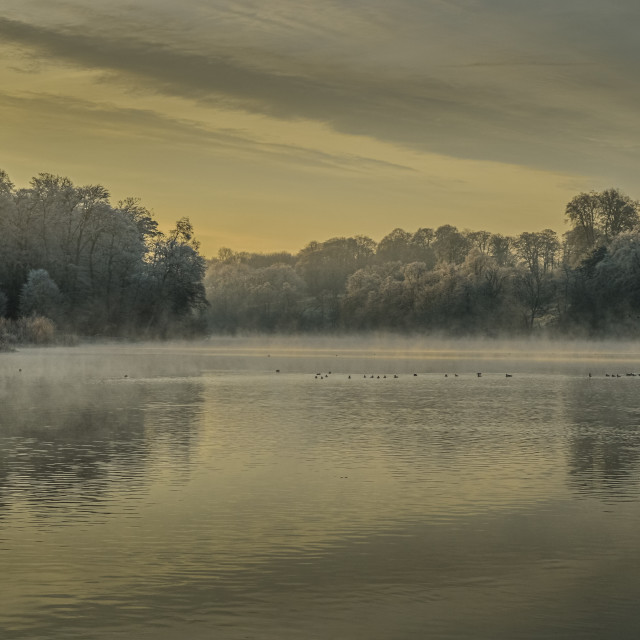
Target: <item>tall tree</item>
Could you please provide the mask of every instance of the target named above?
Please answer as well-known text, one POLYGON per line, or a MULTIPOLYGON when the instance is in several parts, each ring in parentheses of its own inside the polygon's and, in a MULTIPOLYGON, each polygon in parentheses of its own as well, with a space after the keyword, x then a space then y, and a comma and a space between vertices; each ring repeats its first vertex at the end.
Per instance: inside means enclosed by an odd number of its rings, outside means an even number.
POLYGON ((608 245, 618 234, 633 229, 640 220, 639 212, 640 206, 638 202, 633 200, 614 187, 601 192, 582 193, 576 196, 567 204, 566 211, 567 220, 574 226, 567 236, 567 241, 571 244, 569 252, 573 257, 574 262, 578 262, 600 245, 608 245))
POLYGON ((599 210, 598 214, 599 224, 608 243, 618 235, 623 232, 632 230, 639 222, 639 203, 621 193, 618 189, 610 188, 598 194, 599 206, 599 210))
POLYGON ((583 192, 575 196, 566 206, 566 217, 578 234, 577 238, 583 245, 586 250, 591 250, 595 247, 600 235, 598 226, 599 210, 599 198, 596 192, 585 193, 583 192))
POLYGON ((175 229, 171 230, 168 235, 158 234, 154 240, 147 258, 147 267, 144 279, 147 300, 146 313, 148 326, 156 326, 164 333, 170 328, 171 321, 187 317, 194 312, 204 309, 207 303, 203 281, 207 264, 199 252, 199 243, 195 240, 192 225, 186 216, 177 221, 175 229))
POLYGON ((412 234, 400 228, 396 228, 379 241, 376 254, 380 262, 389 262, 398 261, 404 263, 411 261, 412 255, 412 234))
POLYGON ((519 235, 515 243, 517 255, 520 259, 520 268, 517 273, 515 281, 517 293, 524 306, 527 326, 532 330, 536 319, 548 313, 555 299, 556 281, 552 273, 560 246, 556 233, 548 229, 541 232, 525 232, 519 235))
POLYGON ((441 225, 435 232, 435 241, 433 245, 438 260, 443 263, 455 265, 463 263, 471 246, 469 239, 459 232, 455 226, 449 225, 441 225))
POLYGON ((311 294, 316 295, 326 292, 335 297, 344 293, 347 279, 350 275, 360 268, 364 267, 374 254, 375 244, 371 239, 365 236, 346 237, 332 238, 322 243, 312 242, 299 252, 296 267, 304 279, 311 294))

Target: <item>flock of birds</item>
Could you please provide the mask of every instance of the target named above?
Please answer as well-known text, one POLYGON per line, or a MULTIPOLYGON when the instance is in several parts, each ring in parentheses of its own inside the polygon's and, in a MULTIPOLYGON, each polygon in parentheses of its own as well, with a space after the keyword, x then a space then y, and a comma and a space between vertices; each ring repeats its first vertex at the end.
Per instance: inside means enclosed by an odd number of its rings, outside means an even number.
MULTIPOLYGON (((386 378, 398 379, 400 376, 397 374, 387 376, 386 374, 382 375, 372 375, 363 374, 363 379, 388 379, 386 378)), ((324 379, 329 377, 333 372, 329 371, 325 373, 319 372, 315 373, 314 378, 317 379, 324 379)), ((513 377, 513 374, 506 373, 505 376, 507 379, 513 377)), ((481 372, 477 372, 476 375, 478 378, 483 376, 481 372)), ((413 377, 418 377, 418 373, 413 373, 413 377)), ((459 374, 455 373, 452 377, 459 377, 459 374)), ((445 378, 449 377, 449 374, 444 373, 445 378)), ((276 373, 280 373, 280 369, 276 369, 276 373)), ((352 379, 352 376, 348 374, 348 379, 352 379)))
MULTIPOLYGON (((605 377, 617 378, 624 377, 636 377, 640 374, 632 373, 625 373, 624 375, 617 373, 618 374, 613 374, 605 373, 605 377)), ((592 375, 590 372, 588 375, 589 379, 590 377, 591 379, 592 375)))
MULTIPOLYGON (((390 378, 397 379, 400 377, 396 374, 387 376, 386 374, 382 375, 372 375, 363 374, 363 379, 385 379, 390 378)), ((617 378, 624 377, 636 377, 640 375, 635 373, 613 374, 605 373, 605 377, 617 378)), ((328 378, 333 373, 330 371, 324 373, 320 372, 315 373, 314 378, 317 379, 323 379, 328 378)), ((513 374, 506 373, 505 378, 512 378, 513 374)), ((478 378, 482 377, 482 372, 477 372, 476 375, 478 378)), ((591 372, 588 373, 588 379, 593 377, 591 372)), ((455 373, 454 372, 453 377, 459 377, 459 374, 455 373)), ((413 373, 413 377, 418 377, 418 373, 413 373)), ((280 374, 280 369, 276 369, 275 372, 280 374)), ((449 377, 449 374, 445 373, 444 376, 445 378, 449 377)), ((352 376, 348 374, 348 379, 352 379, 352 376)))
MULTIPOLYGON (((386 379, 387 377, 397 379, 400 377, 396 374, 392 376, 382 375, 371 375, 363 374, 363 379, 386 379)), ((635 373, 626 373, 622 375, 618 373, 614 374, 605 373, 605 377, 615 378, 626 377, 635 377, 640 375, 635 373)), ((331 375, 332 371, 327 371, 326 373, 316 372, 314 376, 315 379, 326 379, 331 375)), ((506 373, 505 378, 512 378, 514 374, 506 373)), ((478 378, 482 377, 482 372, 477 372, 476 375, 478 378)), ((591 372, 588 373, 588 379, 593 377, 591 372)), ((454 372, 453 377, 459 377, 459 374, 455 373, 454 372)), ((444 373, 445 378, 449 377, 449 373, 444 373)), ((413 377, 418 377, 418 373, 413 373, 413 377)), ((275 372, 280 373, 280 369, 276 369, 275 372)), ((348 374, 348 379, 352 379, 352 376, 348 374)), ((266 357, 271 357, 269 353, 266 357)))

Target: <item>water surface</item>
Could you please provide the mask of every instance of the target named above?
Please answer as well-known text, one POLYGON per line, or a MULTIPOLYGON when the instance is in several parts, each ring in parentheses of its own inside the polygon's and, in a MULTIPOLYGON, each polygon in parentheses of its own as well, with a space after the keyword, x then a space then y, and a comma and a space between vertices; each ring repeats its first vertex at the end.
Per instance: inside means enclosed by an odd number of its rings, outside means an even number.
POLYGON ((220 340, 198 345, 127 345, 23 350, 0 358, 0 638, 287 638, 368 639, 409 638, 637 638, 636 604, 640 599, 638 532, 640 523, 640 377, 624 375, 640 368, 640 354, 628 348, 565 351, 505 348, 386 350, 381 346, 263 344, 257 340, 220 340))

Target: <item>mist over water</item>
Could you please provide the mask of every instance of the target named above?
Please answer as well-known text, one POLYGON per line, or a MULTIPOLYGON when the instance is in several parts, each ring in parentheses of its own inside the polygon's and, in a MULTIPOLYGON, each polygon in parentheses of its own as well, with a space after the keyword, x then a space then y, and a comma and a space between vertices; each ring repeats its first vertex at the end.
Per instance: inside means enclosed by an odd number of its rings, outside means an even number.
POLYGON ((374 338, 213 339, 202 343, 80 346, 72 348, 28 349, 0 356, 0 636, 10 638, 425 638, 636 638, 636 606, 639 597, 637 533, 640 517, 640 377, 625 375, 640 372, 640 348, 632 343, 544 343, 432 341, 382 337, 374 338))

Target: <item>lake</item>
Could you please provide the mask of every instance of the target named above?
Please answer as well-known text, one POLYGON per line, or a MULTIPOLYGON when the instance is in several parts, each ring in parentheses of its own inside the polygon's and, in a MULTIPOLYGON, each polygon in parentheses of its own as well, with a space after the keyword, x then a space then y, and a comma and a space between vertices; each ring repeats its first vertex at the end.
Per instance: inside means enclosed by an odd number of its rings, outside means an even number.
POLYGON ((139 639, 399 639, 638 638, 640 590, 640 377, 625 374, 640 372, 640 344, 462 343, 380 339, 214 339, 200 343, 83 345, 67 348, 26 348, 0 357, 0 637, 10 639, 134 638, 139 639))

